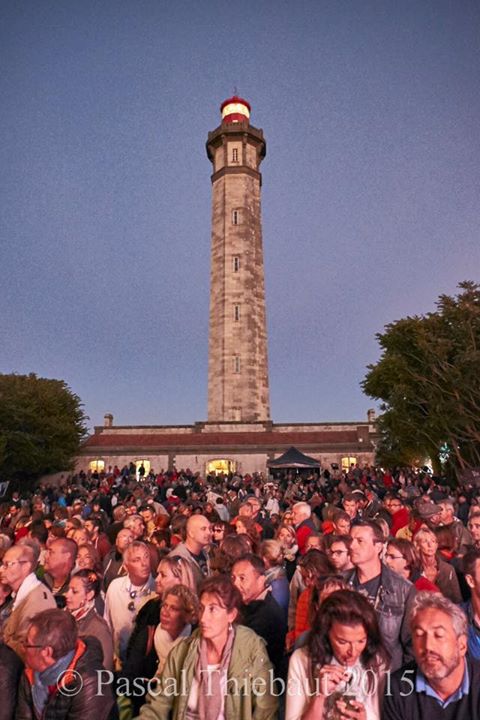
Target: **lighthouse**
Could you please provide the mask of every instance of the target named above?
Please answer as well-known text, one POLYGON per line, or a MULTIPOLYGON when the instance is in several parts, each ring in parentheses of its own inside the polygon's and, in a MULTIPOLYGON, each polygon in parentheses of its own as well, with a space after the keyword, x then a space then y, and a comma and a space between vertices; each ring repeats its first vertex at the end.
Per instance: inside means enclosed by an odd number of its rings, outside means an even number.
POLYGON ((266 145, 262 130, 250 125, 251 106, 247 101, 235 95, 223 102, 220 108, 221 124, 209 134, 206 146, 208 158, 212 164, 212 214, 208 386, 208 422, 260 422, 270 420, 264 269, 261 218, 261 179, 260 165, 266 154, 266 145))

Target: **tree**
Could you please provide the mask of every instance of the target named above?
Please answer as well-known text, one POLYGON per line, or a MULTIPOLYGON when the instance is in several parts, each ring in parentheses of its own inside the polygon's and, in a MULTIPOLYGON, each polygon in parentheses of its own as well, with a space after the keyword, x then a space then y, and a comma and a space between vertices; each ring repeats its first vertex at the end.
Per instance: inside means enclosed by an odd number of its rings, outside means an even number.
POLYGON ((379 459, 390 464, 410 463, 416 458, 430 457, 436 470, 440 469, 441 461, 458 476, 467 469, 480 466, 480 285, 466 281, 459 284, 461 292, 453 297, 442 295, 436 303, 436 312, 421 316, 408 317, 386 326, 384 333, 376 335, 383 353, 376 365, 370 365, 362 386, 367 395, 382 402, 382 414, 379 419, 380 443, 378 449, 379 459))
POLYGON ((29 484, 45 474, 71 469, 82 439, 87 435, 86 418, 79 397, 72 392, 66 383, 60 380, 38 378, 35 374, 25 375, 0 375, 0 479, 14 481, 13 486, 29 484))

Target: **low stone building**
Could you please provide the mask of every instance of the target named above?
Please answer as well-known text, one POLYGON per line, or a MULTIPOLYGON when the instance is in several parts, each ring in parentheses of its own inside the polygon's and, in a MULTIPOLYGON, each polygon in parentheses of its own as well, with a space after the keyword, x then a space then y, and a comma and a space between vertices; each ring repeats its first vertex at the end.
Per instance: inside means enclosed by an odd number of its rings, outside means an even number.
POLYGON ((147 472, 152 468, 156 471, 186 468, 203 475, 210 472, 237 472, 242 474, 267 471, 267 461, 278 457, 292 445, 318 460, 323 468, 330 468, 333 462, 347 470, 352 464, 362 466, 374 464, 376 438, 375 413, 369 410, 367 421, 361 422, 295 424, 276 424, 271 422, 245 423, 232 422, 214 423, 199 422, 192 425, 174 426, 114 426, 112 415, 106 415, 104 427, 95 427, 94 433, 83 444, 77 460, 77 470, 99 470, 116 465, 120 467, 133 461, 139 468, 142 462, 147 472))

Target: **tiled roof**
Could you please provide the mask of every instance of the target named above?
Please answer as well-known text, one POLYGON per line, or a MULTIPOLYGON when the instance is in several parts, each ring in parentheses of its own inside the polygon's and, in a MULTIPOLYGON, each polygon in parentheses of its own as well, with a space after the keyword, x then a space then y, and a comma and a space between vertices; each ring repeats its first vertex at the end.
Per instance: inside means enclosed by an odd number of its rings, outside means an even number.
POLYGON ((326 446, 352 444, 357 445, 358 437, 356 430, 337 430, 339 431, 285 432, 227 432, 205 433, 200 432, 184 433, 144 433, 140 434, 130 433, 100 432, 89 437, 82 446, 82 450, 93 450, 97 448, 133 448, 142 449, 213 447, 257 447, 272 448, 296 446, 300 447, 313 446, 317 447, 326 446))

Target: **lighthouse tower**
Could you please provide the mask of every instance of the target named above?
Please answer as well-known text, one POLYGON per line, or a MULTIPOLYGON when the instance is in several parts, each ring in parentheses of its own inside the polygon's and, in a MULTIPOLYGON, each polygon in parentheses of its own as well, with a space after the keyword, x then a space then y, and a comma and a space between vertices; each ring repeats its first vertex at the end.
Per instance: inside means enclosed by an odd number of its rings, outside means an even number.
POLYGON ((207 135, 207 155, 213 166, 212 183, 212 223, 208 387, 208 422, 226 421, 255 422, 270 420, 267 344, 261 217, 261 177, 259 166, 267 151, 262 130, 250 125, 250 104, 245 100, 234 95, 221 104, 221 125, 207 135))

